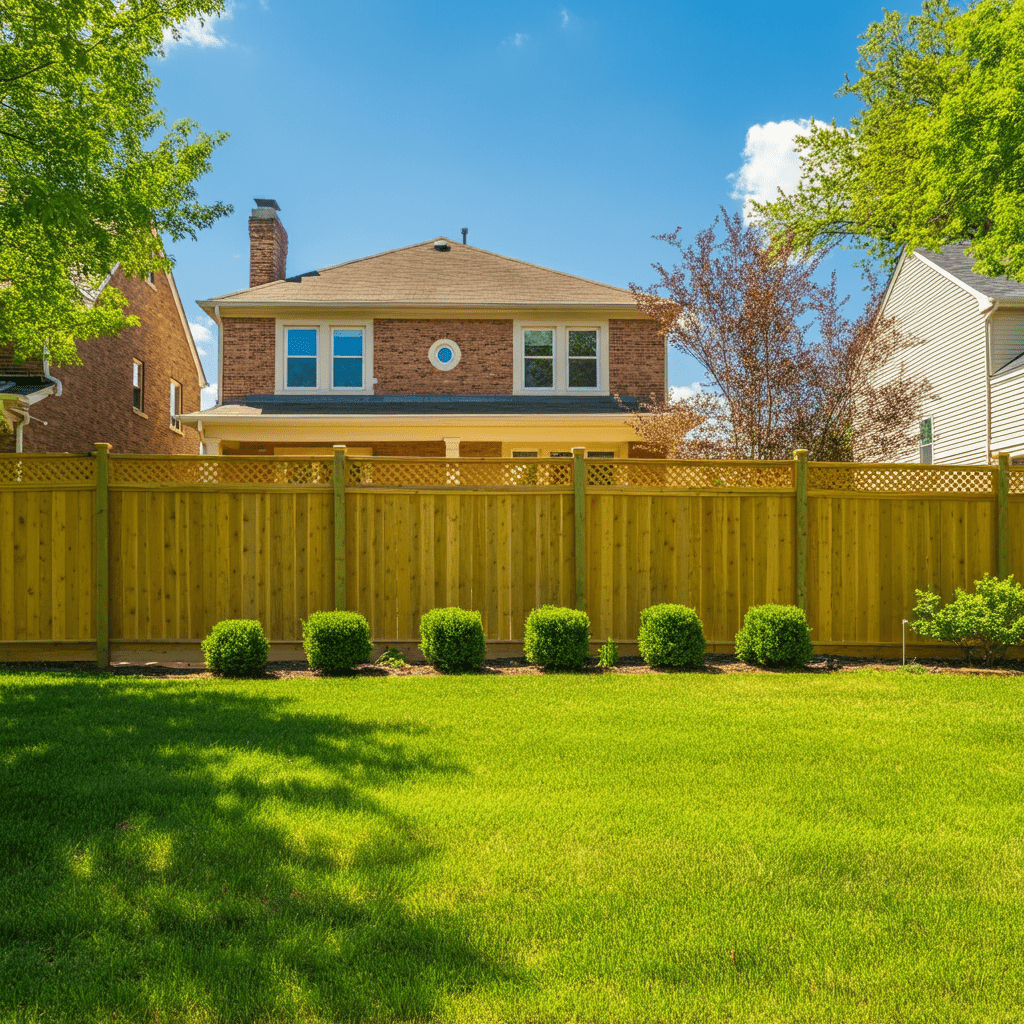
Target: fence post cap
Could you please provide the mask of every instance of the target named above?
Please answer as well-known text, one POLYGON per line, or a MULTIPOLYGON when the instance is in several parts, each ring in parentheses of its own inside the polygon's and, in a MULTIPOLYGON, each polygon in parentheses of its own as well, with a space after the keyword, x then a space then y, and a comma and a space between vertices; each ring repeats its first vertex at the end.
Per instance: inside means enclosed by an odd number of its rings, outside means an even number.
POLYGON ((585 453, 586 449, 584 446, 576 446, 571 449, 574 457, 581 456, 585 453))
POLYGON ((109 452, 113 446, 110 443, 96 442, 94 445, 95 452, 104 451, 109 452))
POLYGON ((809 453, 808 449, 796 449, 793 454, 795 461, 806 461, 809 453))
POLYGON ((334 445, 333 449, 335 453, 345 453, 347 446, 345 445, 334 445))

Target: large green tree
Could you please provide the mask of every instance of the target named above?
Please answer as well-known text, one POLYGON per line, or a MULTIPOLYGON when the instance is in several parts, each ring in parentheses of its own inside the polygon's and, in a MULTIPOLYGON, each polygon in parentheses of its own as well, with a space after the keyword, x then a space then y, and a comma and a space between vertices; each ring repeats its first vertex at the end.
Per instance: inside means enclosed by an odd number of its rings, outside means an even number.
POLYGON ((0 345, 12 346, 17 358, 39 356, 45 344, 56 364, 78 362, 76 342, 115 332, 134 321, 125 314, 125 297, 114 288, 105 289, 98 303, 84 300, 118 263, 130 277, 172 266, 162 242, 191 236, 231 210, 226 204, 201 204, 194 184, 209 169, 211 154, 226 134, 207 135, 192 121, 178 121, 168 131, 155 97, 159 81, 150 72, 149 61, 160 55, 165 33, 189 18, 210 18, 223 9, 222 0, 0 0, 0 345))
POLYGON ((800 249, 816 251, 836 242, 865 250, 867 259, 891 262, 902 247, 936 249, 950 242, 970 242, 977 272, 1024 279, 1024 6, 1014 0, 982 0, 963 10, 945 0, 925 0, 920 15, 906 17, 893 11, 868 28, 859 51, 859 78, 848 80, 839 94, 856 97, 861 107, 848 126, 816 123, 808 137, 796 140, 803 177, 797 192, 757 206, 764 222, 775 238, 785 236, 800 249))

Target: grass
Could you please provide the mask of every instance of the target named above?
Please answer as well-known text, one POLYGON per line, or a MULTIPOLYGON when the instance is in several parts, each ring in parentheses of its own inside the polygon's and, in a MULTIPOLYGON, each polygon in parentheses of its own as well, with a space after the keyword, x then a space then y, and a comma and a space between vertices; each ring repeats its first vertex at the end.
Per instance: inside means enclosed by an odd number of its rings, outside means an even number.
POLYGON ((67 674, 0 674, 0 1022, 512 1021, 1020 1021, 1024 1009, 1020 927, 1024 905, 1020 764, 1022 695, 1019 679, 859 672, 816 675, 785 674, 398 677, 327 680, 177 681, 67 674))

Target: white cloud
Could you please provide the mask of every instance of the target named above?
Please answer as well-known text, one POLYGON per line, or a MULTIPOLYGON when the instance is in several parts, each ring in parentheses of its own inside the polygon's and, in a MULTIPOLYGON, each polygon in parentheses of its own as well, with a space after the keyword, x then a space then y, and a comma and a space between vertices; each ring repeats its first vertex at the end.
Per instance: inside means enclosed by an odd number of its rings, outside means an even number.
POLYGON ((798 156, 793 144, 796 137, 809 135, 812 121, 808 119, 801 119, 752 125, 747 131, 745 147, 743 151, 744 162, 739 171, 728 177, 736 183, 731 197, 743 200, 743 217, 749 224, 753 215, 752 203, 774 200, 780 187, 786 193, 794 192, 800 180, 800 165, 798 156))
POLYGON ((687 386, 669 387, 668 402, 673 403, 683 399, 691 398, 702 390, 703 385, 699 382, 695 382, 691 385, 687 386))
POLYGON ((215 407, 217 403, 218 391, 218 385, 214 382, 201 390, 201 410, 206 410, 215 407))
POLYGON ((567 9, 562 8, 560 13, 562 20, 561 24, 563 28, 567 27, 570 19, 567 9))
POLYGON ((165 53, 175 46, 195 46, 203 48, 223 48, 226 44, 226 39, 216 34, 219 22, 229 20, 232 16, 232 6, 228 5, 223 13, 215 18, 206 18, 203 24, 197 16, 190 17, 178 24, 177 29, 179 38, 175 39, 171 29, 164 29, 162 44, 165 53))
POLYGON ((525 33, 516 33, 505 41, 505 44, 517 47, 520 47, 529 40, 529 35, 525 33))
POLYGON ((213 322, 207 318, 205 322, 189 320, 189 325, 199 356, 208 357, 216 348, 216 336, 211 326, 213 322))

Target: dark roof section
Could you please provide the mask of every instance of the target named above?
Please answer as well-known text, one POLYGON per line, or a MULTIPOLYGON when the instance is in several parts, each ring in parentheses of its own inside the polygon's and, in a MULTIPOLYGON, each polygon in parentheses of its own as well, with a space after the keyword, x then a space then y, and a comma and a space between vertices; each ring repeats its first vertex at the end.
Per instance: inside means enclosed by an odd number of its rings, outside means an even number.
POLYGON ((965 253, 969 245, 965 244, 946 245, 938 254, 922 248, 916 251, 924 258, 930 261, 964 284, 991 299, 1003 299, 1024 300, 1024 283, 1004 277, 991 277, 975 273, 972 269, 974 260, 965 253))
POLYGON ((17 376, 13 375, 1 375, 0 380, 0 394, 25 396, 52 387, 54 382, 38 375, 17 376))
POLYGON ((432 396, 421 395, 319 396, 264 395, 248 395, 244 404, 270 415, 348 416, 353 415, 428 415, 435 416, 486 415, 619 414, 637 409, 637 398, 621 396, 625 411, 613 396, 569 395, 565 396, 471 395, 432 396))

